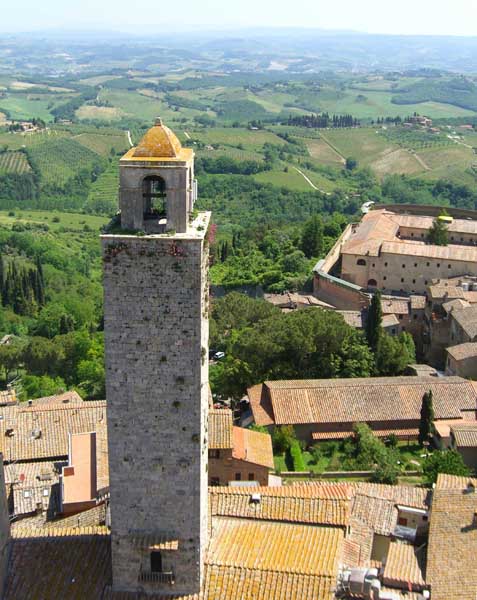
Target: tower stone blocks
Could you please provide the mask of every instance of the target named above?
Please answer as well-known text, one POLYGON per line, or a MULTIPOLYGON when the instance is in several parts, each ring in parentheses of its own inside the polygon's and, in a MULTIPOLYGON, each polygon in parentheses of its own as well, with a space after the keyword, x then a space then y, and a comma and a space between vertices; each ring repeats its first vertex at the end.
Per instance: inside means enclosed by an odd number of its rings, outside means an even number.
MULTIPOLYGON (((201 212, 193 219, 187 191, 184 187, 179 209, 169 206, 178 199, 167 187, 167 215, 176 210, 185 213, 185 232, 129 235, 129 223, 121 224, 125 227, 103 236, 106 379, 110 476, 113 589, 119 591, 142 591, 153 594, 170 595, 198 593, 202 584, 203 554, 207 544, 207 430, 208 400, 208 249, 207 232, 210 214, 201 212)), ((130 202, 141 204, 142 197, 130 195, 130 202)))

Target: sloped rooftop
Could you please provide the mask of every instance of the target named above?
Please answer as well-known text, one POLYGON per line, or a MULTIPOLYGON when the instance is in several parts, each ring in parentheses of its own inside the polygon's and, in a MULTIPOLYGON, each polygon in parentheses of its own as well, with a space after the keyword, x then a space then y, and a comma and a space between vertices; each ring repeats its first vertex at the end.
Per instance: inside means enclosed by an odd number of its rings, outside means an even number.
POLYGON ((459 377, 432 378, 424 376, 409 376, 407 377, 387 377, 342 379, 269 381, 251 388, 248 393, 255 421, 258 425, 281 424, 329 423, 347 423, 381 421, 390 422, 419 419, 423 394, 432 389, 435 414, 436 419, 462 419, 462 410, 474 410, 477 406, 476 391, 470 382, 459 377))

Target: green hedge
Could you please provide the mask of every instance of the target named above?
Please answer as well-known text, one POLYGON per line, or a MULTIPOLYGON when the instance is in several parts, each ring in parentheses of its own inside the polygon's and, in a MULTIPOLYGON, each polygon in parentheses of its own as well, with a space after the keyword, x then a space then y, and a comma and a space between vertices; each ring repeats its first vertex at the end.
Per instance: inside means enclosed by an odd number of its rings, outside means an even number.
POLYGON ((294 471, 305 471, 306 469, 301 449, 298 440, 293 440, 290 446, 290 450, 289 451, 292 459, 294 471))

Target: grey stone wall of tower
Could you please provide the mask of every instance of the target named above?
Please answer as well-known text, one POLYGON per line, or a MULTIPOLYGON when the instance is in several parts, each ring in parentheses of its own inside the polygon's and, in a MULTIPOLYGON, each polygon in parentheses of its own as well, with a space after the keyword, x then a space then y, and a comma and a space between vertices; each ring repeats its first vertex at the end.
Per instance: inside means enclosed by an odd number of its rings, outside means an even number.
MULTIPOLYGON (((113 589, 168 595, 199 593, 203 575, 203 554, 207 544, 207 423, 208 401, 208 244, 206 235, 210 213, 201 213, 192 219, 192 203, 176 191, 166 199, 169 204, 167 214, 185 211, 180 218, 187 231, 134 235, 120 229, 102 236, 104 287, 106 382, 110 476, 113 589)), ((139 188, 138 193, 129 195, 129 202, 143 203, 139 188)), ((154 173, 161 173, 160 160, 154 160, 154 173)), ((134 167, 148 172, 147 162, 141 167, 138 160, 134 167)), ((181 167, 190 171, 190 159, 181 167)), ((131 214, 142 212, 132 207, 131 214)), ((155 138, 162 135, 161 131, 155 131, 155 138)), ((125 168, 132 168, 130 159, 125 168)))

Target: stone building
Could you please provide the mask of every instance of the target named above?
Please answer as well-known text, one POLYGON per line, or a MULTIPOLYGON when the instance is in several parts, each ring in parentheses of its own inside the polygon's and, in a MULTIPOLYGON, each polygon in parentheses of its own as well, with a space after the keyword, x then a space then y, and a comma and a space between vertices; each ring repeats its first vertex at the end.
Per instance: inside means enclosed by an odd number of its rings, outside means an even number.
POLYGON ((449 241, 448 246, 438 246, 426 243, 427 234, 439 212, 439 207, 418 207, 403 205, 374 209, 364 215, 362 221, 348 226, 326 258, 315 266, 314 294, 320 299, 344 309, 357 309, 363 300, 363 294, 378 289, 385 293, 424 294, 432 279, 455 277, 466 275, 477 275, 477 212, 451 210, 453 217, 448 225, 449 241), (422 213, 424 208, 428 214, 422 213))
POLYGON ((446 373, 448 375, 456 375, 462 377, 469 378, 474 380, 477 379, 477 343, 465 342, 467 343, 458 344, 447 348, 446 373))
POLYGON ((208 213, 193 214, 196 189, 193 177, 194 159, 193 150, 182 147, 176 136, 158 119, 136 148, 132 148, 120 161, 120 217, 102 237, 104 272, 106 387, 108 410, 113 590, 171 595, 198 593, 203 579, 203 555, 207 545, 207 433, 208 387, 208 213))

